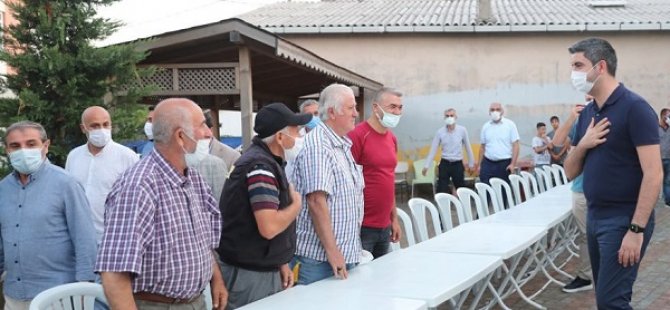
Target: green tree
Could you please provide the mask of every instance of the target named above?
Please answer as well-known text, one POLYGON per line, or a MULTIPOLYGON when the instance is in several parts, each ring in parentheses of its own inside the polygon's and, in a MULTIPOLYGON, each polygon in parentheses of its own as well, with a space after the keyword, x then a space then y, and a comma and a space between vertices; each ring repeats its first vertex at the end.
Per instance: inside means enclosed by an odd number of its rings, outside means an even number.
MULTIPOLYGON (((120 23, 96 16, 96 7, 110 4, 119 0, 27 0, 6 2, 13 10, 18 23, 7 28, 4 38, 6 49, 0 52, 0 59, 15 69, 15 73, 6 75, 2 88, 9 89, 19 97, 13 100, 0 100, 0 128, 12 122, 26 119, 41 123, 45 128, 51 141, 52 160, 62 165, 67 154, 71 148, 86 141, 79 128, 81 112, 88 106, 97 105, 105 106, 114 115, 139 113, 138 100, 151 90, 140 82, 152 73, 152 69, 140 69, 135 66, 148 55, 136 50, 134 43, 97 48, 92 43, 107 37, 120 27, 120 23)), ((137 118, 137 124, 123 124, 135 126, 132 130, 115 131, 115 139, 131 139, 141 124, 141 118, 137 118)))

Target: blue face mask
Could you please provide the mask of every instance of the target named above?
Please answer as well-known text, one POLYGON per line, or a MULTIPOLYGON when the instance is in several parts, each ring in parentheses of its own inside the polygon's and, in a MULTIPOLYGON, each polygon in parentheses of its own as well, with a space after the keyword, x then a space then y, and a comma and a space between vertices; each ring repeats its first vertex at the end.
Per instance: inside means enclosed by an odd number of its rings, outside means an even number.
POLYGON ((23 148, 18 150, 14 151, 9 154, 10 162, 13 168, 18 172, 22 174, 28 175, 33 173, 37 171, 41 165, 43 161, 41 148, 23 148))
POLYGON ((310 130, 315 128, 321 121, 320 117, 316 116, 312 116, 314 117, 310 120, 311 121, 304 126, 309 129, 311 129, 310 130))

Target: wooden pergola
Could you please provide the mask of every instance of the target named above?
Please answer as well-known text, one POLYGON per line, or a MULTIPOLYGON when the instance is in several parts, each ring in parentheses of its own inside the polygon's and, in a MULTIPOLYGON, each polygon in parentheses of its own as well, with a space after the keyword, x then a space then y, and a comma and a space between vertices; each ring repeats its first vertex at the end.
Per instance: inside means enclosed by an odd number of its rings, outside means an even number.
MULTIPOLYGON (((252 136, 252 113, 264 105, 273 102, 283 102, 296 111, 299 98, 308 95, 318 93, 326 86, 336 82, 351 86, 356 94, 359 111, 363 111, 363 104, 370 95, 381 88, 382 84, 336 65, 297 45, 239 19, 227 19, 219 22, 167 33, 139 41, 138 48, 151 54, 139 65, 157 67, 156 73, 142 83, 153 84, 158 87, 145 102, 152 104, 165 97, 189 97, 203 107, 211 109, 218 125, 218 110, 241 110, 242 138, 244 147, 249 146, 252 136)), ((215 136, 219 135, 217 126, 215 136)))

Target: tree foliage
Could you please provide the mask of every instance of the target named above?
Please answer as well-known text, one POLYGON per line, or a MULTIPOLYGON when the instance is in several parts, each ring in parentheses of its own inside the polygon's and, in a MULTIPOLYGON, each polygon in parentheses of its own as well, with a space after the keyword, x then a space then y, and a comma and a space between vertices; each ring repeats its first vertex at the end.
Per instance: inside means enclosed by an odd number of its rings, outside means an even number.
POLYGON ((0 127, 6 126, 12 122, 26 119, 40 123, 44 126, 51 141, 52 160, 62 165, 69 149, 86 141, 79 128, 80 116, 85 108, 94 105, 105 106, 114 115, 125 116, 121 125, 134 128, 119 128, 114 133, 115 140, 134 138, 143 121, 137 103, 142 96, 148 94, 149 88, 142 85, 141 79, 153 73, 151 69, 140 69, 135 65, 146 57, 146 53, 138 52, 133 44, 127 44, 96 48, 92 42, 108 37, 121 25, 117 22, 96 16, 96 7, 110 4, 119 0, 27 0, 7 2, 19 23, 8 27, 4 37, 6 49, 0 52, 0 60, 5 61, 13 69, 5 78, 3 88, 11 90, 18 98, 0 100, 0 127))

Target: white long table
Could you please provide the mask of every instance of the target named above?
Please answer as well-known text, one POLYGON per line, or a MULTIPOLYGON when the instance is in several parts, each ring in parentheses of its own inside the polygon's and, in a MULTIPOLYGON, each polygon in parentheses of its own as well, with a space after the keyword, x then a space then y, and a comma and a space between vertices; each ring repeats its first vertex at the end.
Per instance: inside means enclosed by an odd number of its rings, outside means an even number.
POLYGON ((306 286, 299 285, 239 308, 246 310, 264 310, 268 309, 287 310, 312 309, 327 310, 354 309, 378 309, 401 310, 427 310, 426 302, 421 300, 392 297, 375 295, 371 295, 363 290, 354 291, 352 290, 346 292, 330 290, 314 289, 312 285, 306 286))

